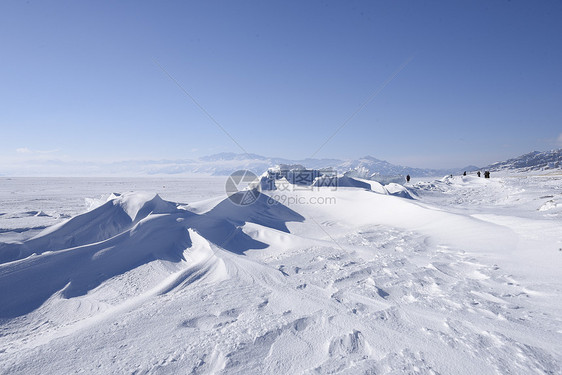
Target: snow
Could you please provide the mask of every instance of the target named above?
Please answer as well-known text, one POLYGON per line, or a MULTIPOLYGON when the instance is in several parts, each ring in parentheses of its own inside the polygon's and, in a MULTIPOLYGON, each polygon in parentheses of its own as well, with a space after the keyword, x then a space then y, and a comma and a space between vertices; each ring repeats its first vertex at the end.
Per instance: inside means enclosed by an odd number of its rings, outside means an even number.
POLYGON ((485 168, 494 171, 509 171, 522 172, 526 173, 532 171, 555 171, 559 172, 562 168, 562 149, 556 149, 558 150, 543 151, 545 152, 534 151, 506 161, 495 163, 485 168))
POLYGON ((560 373, 562 357, 562 176, 519 175, 494 177, 488 180, 471 175, 413 181, 405 186, 345 176, 337 186, 320 182, 287 189, 287 178, 278 179, 284 189, 262 191, 254 205, 235 205, 223 194, 224 180, 128 180, 2 179, 0 219, 1 234, 0 257, 0 373, 21 374, 58 373, 226 373, 241 374, 350 373, 412 373, 435 374, 560 373))

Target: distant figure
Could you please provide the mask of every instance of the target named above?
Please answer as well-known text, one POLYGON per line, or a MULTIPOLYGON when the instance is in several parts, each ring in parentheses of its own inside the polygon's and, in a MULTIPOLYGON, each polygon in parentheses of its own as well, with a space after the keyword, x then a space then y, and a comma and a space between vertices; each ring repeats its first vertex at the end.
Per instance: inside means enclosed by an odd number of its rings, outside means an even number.
POLYGON ((410 182, 410 176, 409 173, 406 177, 407 182, 410 182))
POLYGON ((485 171, 484 173, 484 177, 486 178, 490 178, 490 172, 489 171, 485 171))
POLYGON ((468 172, 464 171, 463 176, 466 176, 466 173, 468 172))
POLYGON ((478 178, 479 177, 481 177, 481 173, 479 170, 477 173, 478 178))

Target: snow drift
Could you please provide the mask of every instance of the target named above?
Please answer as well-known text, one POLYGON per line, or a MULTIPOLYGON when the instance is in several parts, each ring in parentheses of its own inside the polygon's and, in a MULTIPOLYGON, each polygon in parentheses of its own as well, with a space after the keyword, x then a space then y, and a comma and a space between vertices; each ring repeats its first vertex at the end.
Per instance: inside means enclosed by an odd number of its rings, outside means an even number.
POLYGON ((485 373, 559 373, 562 349, 560 258, 561 179, 552 178, 480 179, 472 176, 447 178, 406 187, 346 176, 333 185, 327 176, 316 175, 310 184, 291 184, 286 176, 272 177, 276 190, 263 190, 254 204, 241 206, 225 198, 184 205, 169 202, 153 194, 114 194, 109 201, 90 211, 74 217, 22 243, 2 244, 0 271, 0 370, 7 373, 35 374, 59 372, 114 373, 381 373, 485 373), (319 198, 332 199, 336 204, 321 204, 319 198))
POLYGON ((47 229, 37 236, 22 243, 0 244, 0 252, 4 264, 0 269, 0 288, 9 292, 0 295, 0 317, 13 317, 27 313, 38 307, 58 290, 65 299, 82 295, 109 279, 152 261, 159 260, 174 262, 185 260, 183 252, 191 246, 190 228, 220 247, 236 253, 241 253, 251 248, 256 249, 264 248, 268 245, 252 239, 239 228, 249 222, 287 232, 286 221, 302 221, 303 217, 283 205, 268 205, 264 196, 251 206, 235 207, 228 198, 208 212, 200 215, 178 208, 177 204, 162 200, 158 195, 152 196, 146 194, 130 193, 113 195, 108 202, 93 210, 73 218, 62 224, 47 229))

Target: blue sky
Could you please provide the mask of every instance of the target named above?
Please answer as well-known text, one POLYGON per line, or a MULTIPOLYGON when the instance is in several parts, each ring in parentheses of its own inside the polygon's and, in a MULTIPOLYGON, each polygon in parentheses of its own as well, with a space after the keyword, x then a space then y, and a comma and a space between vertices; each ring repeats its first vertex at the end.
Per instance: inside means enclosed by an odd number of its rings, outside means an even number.
POLYGON ((0 156, 5 160, 44 158, 67 160, 101 160, 192 158, 219 152, 242 152, 174 83, 155 63, 161 64, 247 152, 296 159, 309 157, 375 92, 407 61, 407 65, 317 153, 317 157, 354 158, 370 155, 398 164, 432 168, 487 164, 531 151, 562 147, 562 1, 423 1, 176 1, 156 2, 32 1, 3 1, 0 5, 0 83, 0 156))

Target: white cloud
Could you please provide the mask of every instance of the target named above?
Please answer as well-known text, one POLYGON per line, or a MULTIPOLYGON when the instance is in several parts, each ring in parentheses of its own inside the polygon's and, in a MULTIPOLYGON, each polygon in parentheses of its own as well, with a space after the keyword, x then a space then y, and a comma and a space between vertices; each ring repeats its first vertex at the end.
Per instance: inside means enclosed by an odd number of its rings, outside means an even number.
POLYGON ((22 154, 48 154, 55 153, 59 151, 58 149, 52 150, 32 150, 26 147, 21 147, 23 148, 17 148, 16 151, 17 153, 22 154))
POLYGON ((17 154, 18 153, 25 154, 31 153, 33 152, 29 149, 24 147, 25 148, 20 148, 16 149, 17 154))
POLYGON ((558 137, 556 142, 558 146, 562 147, 562 132, 558 137))

